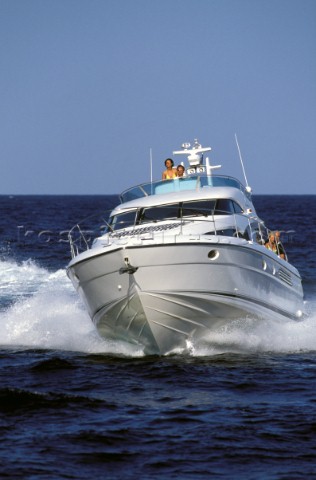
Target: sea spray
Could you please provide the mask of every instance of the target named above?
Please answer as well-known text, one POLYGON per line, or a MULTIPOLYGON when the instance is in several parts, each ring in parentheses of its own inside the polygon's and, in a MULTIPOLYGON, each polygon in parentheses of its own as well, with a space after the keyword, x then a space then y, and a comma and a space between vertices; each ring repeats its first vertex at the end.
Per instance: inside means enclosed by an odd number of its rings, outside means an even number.
POLYGON ((26 348, 35 348, 77 351, 88 353, 111 353, 119 355, 128 355, 135 356, 142 355, 142 349, 120 342, 111 342, 101 339, 76 293, 73 289, 64 269, 51 272, 38 266, 33 262, 24 262, 20 264, 11 261, 0 263, 0 268, 5 278, 4 286, 0 295, 9 295, 15 301, 0 312, 0 345, 5 346, 22 346, 26 348))

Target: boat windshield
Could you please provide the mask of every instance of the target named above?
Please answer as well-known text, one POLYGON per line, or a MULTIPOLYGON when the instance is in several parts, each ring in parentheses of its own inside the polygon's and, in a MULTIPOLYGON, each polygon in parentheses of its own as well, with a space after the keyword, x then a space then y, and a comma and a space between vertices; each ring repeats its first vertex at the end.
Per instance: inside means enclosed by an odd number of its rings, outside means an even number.
POLYGON ((126 212, 116 214, 110 218, 109 222, 110 230, 114 231, 147 223, 175 220, 186 218, 207 217, 212 216, 239 214, 243 213, 242 207, 231 199, 201 199, 203 200, 186 201, 156 206, 152 206, 143 208, 135 208, 126 212))
POLYGON ((161 180, 153 182, 141 184, 130 188, 124 191, 120 196, 121 203, 123 203, 140 198, 152 195, 162 194, 176 192, 180 191, 197 190, 207 187, 221 187, 226 186, 236 188, 240 190, 250 199, 250 193, 246 191, 245 187, 236 179, 228 176, 212 175, 200 174, 202 175, 194 175, 187 177, 176 178, 171 180, 161 180))
POLYGON ((131 211, 125 212, 111 217, 108 223, 111 230, 118 230, 124 228, 131 227, 129 226, 134 226, 135 223, 137 210, 133 210, 131 211))

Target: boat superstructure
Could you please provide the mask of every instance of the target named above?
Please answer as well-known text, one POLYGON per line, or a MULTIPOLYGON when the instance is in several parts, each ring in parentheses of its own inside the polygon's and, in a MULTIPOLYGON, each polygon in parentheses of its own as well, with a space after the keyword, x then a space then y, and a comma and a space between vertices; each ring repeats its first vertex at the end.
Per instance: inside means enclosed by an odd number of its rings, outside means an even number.
POLYGON ((213 166, 203 157, 211 148, 203 148, 197 141, 191 149, 188 143, 173 155, 186 155, 188 163, 184 177, 141 184, 126 190, 120 196, 121 202, 101 224, 101 231, 90 245, 85 231, 77 224, 70 232, 72 259, 68 267, 68 275, 85 303, 89 313, 101 336, 108 339, 120 339, 143 346, 145 353, 162 354, 187 347, 188 343, 201 340, 215 328, 247 315, 264 320, 268 315, 283 319, 300 319, 303 309, 303 294, 300 275, 294 266, 264 245, 269 233, 262 220, 258 217, 252 202, 251 189, 242 185, 237 179, 212 173, 221 166, 213 166))

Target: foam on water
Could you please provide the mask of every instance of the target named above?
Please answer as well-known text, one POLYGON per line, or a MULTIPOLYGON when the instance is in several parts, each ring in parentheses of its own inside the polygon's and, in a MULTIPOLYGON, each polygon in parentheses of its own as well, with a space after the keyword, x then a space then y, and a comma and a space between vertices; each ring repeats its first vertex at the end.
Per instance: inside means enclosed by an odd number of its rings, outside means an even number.
POLYGON ((12 305, 0 311, 0 346, 53 349, 76 351, 87 353, 103 353, 133 356, 142 356, 142 351, 137 347, 120 342, 105 341, 100 338, 85 309, 74 290, 65 270, 61 270, 51 273, 32 262, 24 262, 20 265, 14 262, 0 262, 0 274, 2 273, 4 287, 0 292, 0 297, 11 295, 15 300, 12 305))
POLYGON ((0 302, 5 297, 18 297, 34 293, 37 289, 39 284, 43 284, 47 279, 47 271, 37 266, 35 262, 31 260, 23 261, 22 263, 18 264, 12 260, 7 261, 0 261, 0 273, 1 277, 0 292, 0 302))
POLYGON ((313 312, 301 321, 295 321, 289 320, 279 321, 272 318, 261 320, 250 318, 243 318, 233 321, 225 326, 213 332, 204 341, 197 345, 191 345, 191 353, 196 356, 202 356, 229 352, 244 353, 266 352, 285 353, 295 353, 311 351, 316 351, 316 304, 314 304, 313 312))
MULTIPOLYGON (((11 305, 0 310, 0 345, 10 347, 38 348, 77 351, 88 353, 103 353, 128 356, 140 356, 144 354, 140 348, 120 342, 105 341, 99 337, 85 309, 73 288, 64 270, 50 272, 30 261, 19 264, 12 261, 0 262, 0 273, 2 280, 0 290, 0 304, 3 305, 3 298, 11 297, 11 305)), ((198 345, 188 344, 189 355, 205 356, 229 352, 278 352, 283 353, 316 351, 316 300, 308 302, 310 314, 303 320, 296 322, 290 320, 281 322, 277 321, 272 318, 260 321, 249 318, 242 318, 214 331, 198 345)))

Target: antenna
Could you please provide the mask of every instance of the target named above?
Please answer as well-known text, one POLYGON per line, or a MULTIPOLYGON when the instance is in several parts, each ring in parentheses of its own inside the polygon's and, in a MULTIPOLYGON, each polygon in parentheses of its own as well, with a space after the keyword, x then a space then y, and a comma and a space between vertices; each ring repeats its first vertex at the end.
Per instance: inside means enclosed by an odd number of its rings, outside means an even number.
POLYGON ((251 187, 250 189, 247 179, 243 162, 240 149, 239 146, 236 133, 235 134, 235 138, 239 154, 240 161, 241 163, 244 176, 246 184, 246 187, 248 191, 251 191, 251 187))
POLYGON ((152 154, 152 148, 150 148, 150 180, 152 184, 153 181, 153 169, 152 154))

